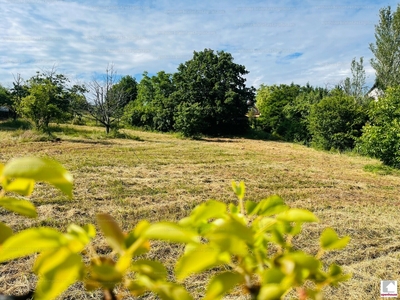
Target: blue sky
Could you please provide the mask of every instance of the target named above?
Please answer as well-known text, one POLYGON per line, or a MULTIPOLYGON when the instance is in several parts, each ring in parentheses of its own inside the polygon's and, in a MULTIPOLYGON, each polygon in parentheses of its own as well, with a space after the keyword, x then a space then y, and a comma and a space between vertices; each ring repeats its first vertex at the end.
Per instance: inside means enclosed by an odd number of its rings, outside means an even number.
POLYGON ((26 79, 34 75, 37 70, 47 70, 55 66, 58 72, 66 75, 74 82, 88 82, 97 74, 103 74, 108 63, 113 63, 119 75, 134 75, 139 81, 144 70, 148 71, 150 75, 162 70, 172 73, 176 71, 178 65, 192 58, 193 52, 208 48, 230 52, 236 63, 244 65, 250 73, 246 76, 248 85, 258 88, 260 84, 278 84, 285 83, 310 84, 316 86, 332 86, 350 75, 350 63, 353 58, 364 57, 364 64, 367 75, 367 85, 373 85, 375 74, 368 61, 373 57, 368 45, 374 42, 374 25, 378 23, 379 8, 390 5, 394 10, 397 6, 397 1, 294 1, 220 1, 148 0, 126 1, 16 0, 0 0, 0 85, 12 86, 13 75, 19 74, 26 79))

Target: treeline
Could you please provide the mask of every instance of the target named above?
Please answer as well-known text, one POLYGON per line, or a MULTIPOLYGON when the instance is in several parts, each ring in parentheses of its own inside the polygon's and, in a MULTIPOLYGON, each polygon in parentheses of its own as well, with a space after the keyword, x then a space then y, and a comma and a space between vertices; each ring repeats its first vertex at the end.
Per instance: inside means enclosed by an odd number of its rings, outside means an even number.
POLYGON ((234 63, 232 55, 223 51, 215 52, 209 48, 195 53, 192 59, 180 65, 176 73, 171 74, 161 71, 151 78, 146 71, 138 84, 132 76, 124 76, 119 81, 113 66, 108 66, 104 78, 94 80, 84 85, 69 85, 69 81, 63 74, 57 74, 54 70, 38 74, 25 82, 19 75, 9 90, 2 87, 0 91, 0 105, 8 107, 15 119, 18 115, 31 119, 36 129, 47 131, 49 123, 76 119, 81 120, 86 116, 90 116, 106 128, 107 133, 119 124, 166 132, 171 131, 181 132, 185 136, 232 134, 244 133, 249 127, 247 116, 248 103, 253 103, 255 98, 255 88, 246 86, 244 77, 248 72, 244 66, 234 63))
POLYGON ((354 58, 351 63, 351 77, 346 78, 330 89, 309 85, 301 86, 293 83, 289 85, 262 85, 257 89, 246 86, 245 75, 249 73, 244 66, 234 63, 230 53, 208 49, 194 53, 192 59, 180 64, 176 72, 171 74, 161 71, 151 78, 146 71, 139 83, 130 75, 119 78, 112 66, 108 66, 104 77, 84 84, 70 84, 69 79, 53 70, 36 74, 26 81, 17 75, 11 88, 0 87, 0 107, 7 107, 12 118, 20 116, 30 119, 37 130, 49 131, 49 122, 66 122, 83 123, 88 116, 105 127, 107 133, 121 126, 131 126, 164 132, 179 132, 186 136, 195 137, 201 135, 239 135, 249 130, 264 132, 270 137, 323 149, 344 151, 353 150, 378 158, 388 165, 400 167, 400 4, 394 12, 389 7, 380 9, 380 21, 375 28, 376 43, 369 45, 374 57, 370 62, 376 72, 376 81, 373 88, 380 99, 373 99, 367 95, 366 78, 362 56, 358 61, 354 58))

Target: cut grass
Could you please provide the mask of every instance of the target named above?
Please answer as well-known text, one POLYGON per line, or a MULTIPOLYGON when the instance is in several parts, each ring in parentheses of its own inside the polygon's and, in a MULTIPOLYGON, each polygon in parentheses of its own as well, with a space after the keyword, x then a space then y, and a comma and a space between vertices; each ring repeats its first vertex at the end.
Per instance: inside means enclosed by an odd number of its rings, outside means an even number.
MULTIPOLYGON (((0 210, 1 219, 16 231, 33 226, 54 226, 62 230, 71 222, 79 224, 94 223, 96 212, 107 212, 114 216, 125 230, 132 229, 141 218, 152 221, 177 220, 187 215, 196 205, 209 199, 217 199, 227 202, 236 201, 230 187, 231 180, 244 180, 247 187, 247 199, 258 201, 272 194, 280 194, 290 206, 310 209, 321 219, 320 223, 305 226, 303 234, 296 239, 296 245, 315 255, 318 247, 318 236, 325 227, 332 227, 341 235, 351 235, 351 242, 343 251, 328 253, 322 258, 325 262, 343 264, 347 272, 353 273, 352 279, 336 288, 330 288, 325 291, 327 299, 378 299, 380 279, 400 280, 400 244, 398 240, 400 229, 399 213, 400 207, 400 173, 396 170, 386 168, 376 160, 369 158, 322 152, 294 144, 238 138, 205 138, 198 140, 181 139, 173 135, 129 130, 120 131, 133 138, 93 139, 97 134, 103 132, 102 128, 69 125, 68 129, 53 133, 61 138, 60 142, 22 141, 13 136, 13 131, 0 131, 0 162, 4 163, 14 157, 29 155, 48 156, 61 162, 75 177, 74 200, 67 200, 57 191, 44 184, 38 184, 31 201, 38 207, 39 218, 31 220, 0 210)), ((30 271, 33 258, 0 265, 0 293, 21 294, 34 286, 35 280, 30 271)), ((182 252, 182 246, 154 243, 149 258, 162 260, 172 272, 175 258, 182 252)), ((186 287, 199 299, 203 294, 210 272, 204 275, 193 276, 185 282, 186 287)), ((99 298, 98 294, 84 293, 80 284, 76 284, 63 295, 64 299, 88 299, 99 298)), ((100 253, 110 252, 100 237, 96 246, 100 253)), ((226 299, 240 299, 240 288, 226 299)), ((144 299, 156 299, 148 294, 144 299)))

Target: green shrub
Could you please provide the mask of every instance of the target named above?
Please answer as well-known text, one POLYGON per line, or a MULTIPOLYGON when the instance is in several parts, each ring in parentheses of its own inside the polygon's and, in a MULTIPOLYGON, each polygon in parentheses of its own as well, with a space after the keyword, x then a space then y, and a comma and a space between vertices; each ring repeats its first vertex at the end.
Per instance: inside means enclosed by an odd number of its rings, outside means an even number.
MULTIPOLYGON (((326 251, 342 249, 349 241, 349 237, 339 238, 333 229, 325 228, 320 237, 320 249, 314 256, 299 249, 292 242, 294 237, 300 234, 304 223, 317 222, 317 218, 311 211, 288 207, 279 196, 272 196, 259 202, 244 201, 245 191, 244 182, 231 184, 239 202, 227 205, 221 201, 210 200, 199 205, 186 217, 177 222, 161 222, 152 224, 145 220, 141 221, 130 231, 124 232, 110 215, 103 213, 97 215, 96 219, 100 229, 112 251, 112 256, 99 256, 90 244, 96 234, 95 227, 91 224, 83 226, 69 225, 65 234, 51 227, 30 228, 14 234, 11 228, 0 222, 0 263, 39 253, 32 269, 38 276, 34 299, 54 299, 76 281, 83 281, 87 290, 103 289, 104 299, 116 299, 116 290, 129 290, 132 295, 139 296, 147 292, 156 293, 162 299, 180 300, 193 299, 181 282, 190 276, 217 267, 221 270, 209 280, 204 299, 220 299, 235 287, 240 286, 254 299, 282 299, 293 287, 298 291, 300 299, 321 299, 323 286, 337 284, 349 278, 336 264, 325 266, 320 259, 326 251), (168 271, 162 262, 146 259, 144 255, 150 250, 152 239, 185 245, 185 251, 175 264, 175 273, 178 283, 167 281, 168 271)), ((32 193, 36 181, 47 181, 72 198, 72 176, 57 162, 41 158, 20 158, 0 166, 0 181, 3 188, 0 192, 0 207, 31 218, 37 217, 36 208, 29 200, 12 197, 7 194, 16 193, 26 197, 32 193)))
POLYGON ((362 153, 379 159, 385 164, 393 167, 400 168, 400 87, 386 89, 387 90, 384 97, 380 97, 378 101, 371 103, 371 107, 369 112, 370 118, 370 123, 364 127, 362 135, 357 145, 357 150, 362 153))
POLYGON ((318 103, 313 105, 311 111, 309 118, 309 128, 312 135, 312 145, 317 148, 328 150, 334 149, 342 151, 353 148, 357 139, 361 136, 361 130, 367 119, 367 115, 365 107, 357 104, 354 98, 345 94, 343 91, 335 89, 331 92, 329 96, 325 97, 318 103))

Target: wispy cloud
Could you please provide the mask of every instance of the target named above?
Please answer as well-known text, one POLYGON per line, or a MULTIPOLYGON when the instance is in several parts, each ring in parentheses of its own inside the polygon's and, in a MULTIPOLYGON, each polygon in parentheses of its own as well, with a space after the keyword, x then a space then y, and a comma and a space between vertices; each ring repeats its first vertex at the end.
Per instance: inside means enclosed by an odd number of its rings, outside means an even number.
POLYGON ((327 2, 285 0, 275 5, 258 0, 240 1, 214 1, 206 0, 201 2, 177 0, 101 1, 21 0, 0 0, 0 46, 0 84, 11 85, 13 74, 19 73, 25 78, 29 78, 38 70, 57 66, 58 71, 81 81, 90 80, 94 74, 103 74, 108 63, 113 63, 119 74, 139 77, 146 69, 151 75, 160 71, 175 72, 178 65, 190 59, 194 52, 208 48, 230 52, 237 63, 244 65, 250 72, 247 76, 248 84, 257 87, 262 83, 266 84, 295 82, 301 84, 308 82, 314 85, 334 84, 350 75, 350 63, 353 58, 363 56, 369 84, 374 82, 374 70, 368 65, 372 54, 368 48, 369 43, 374 42, 374 26, 378 21, 378 12, 381 7, 389 5, 396 7, 396 1, 353 1, 339 0, 333 5, 327 2))

